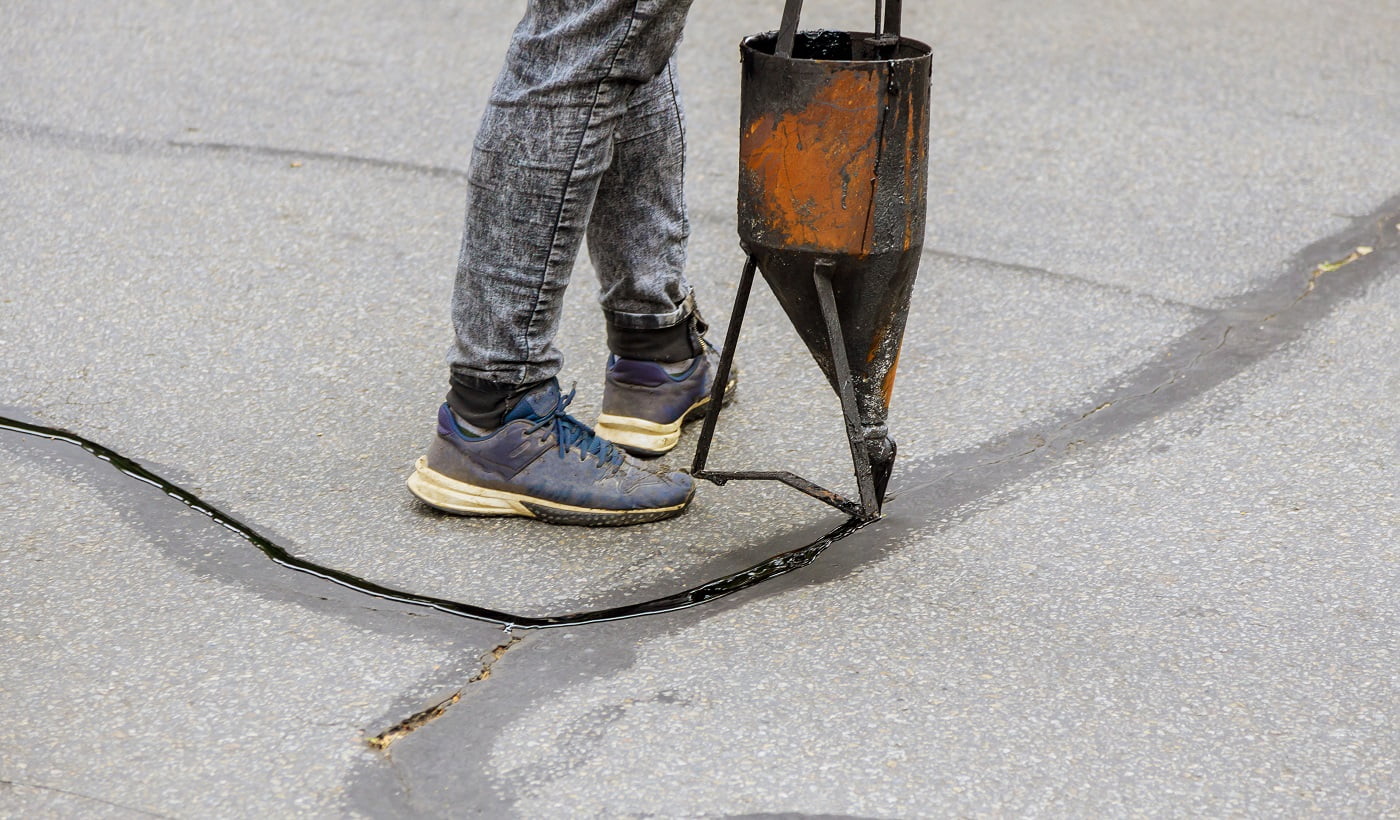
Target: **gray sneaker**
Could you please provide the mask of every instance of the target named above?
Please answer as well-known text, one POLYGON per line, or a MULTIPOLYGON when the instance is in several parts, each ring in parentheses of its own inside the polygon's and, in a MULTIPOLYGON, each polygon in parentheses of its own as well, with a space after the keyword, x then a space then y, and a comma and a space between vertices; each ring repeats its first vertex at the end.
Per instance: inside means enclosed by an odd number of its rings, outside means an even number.
POLYGON ((407 483, 411 492, 428 505, 447 512, 466 515, 532 517, 551 523, 602 526, 635 524, 664 519, 683 513, 691 500, 694 488, 690 476, 679 472, 656 472, 631 459, 564 411, 574 394, 563 397, 553 379, 521 398, 496 430, 477 435, 465 428, 445 403, 438 411, 437 433, 426 455, 420 458, 407 483))
MULTIPOLYGON (((706 343, 705 352, 693 359, 677 373, 656 362, 609 356, 601 412, 595 428, 597 435, 607 439, 636 456, 657 456, 667 453, 678 444, 683 423, 703 416, 708 405, 720 354, 706 343)), ((737 380, 737 370, 731 368, 723 399, 726 404, 732 396, 737 380)))

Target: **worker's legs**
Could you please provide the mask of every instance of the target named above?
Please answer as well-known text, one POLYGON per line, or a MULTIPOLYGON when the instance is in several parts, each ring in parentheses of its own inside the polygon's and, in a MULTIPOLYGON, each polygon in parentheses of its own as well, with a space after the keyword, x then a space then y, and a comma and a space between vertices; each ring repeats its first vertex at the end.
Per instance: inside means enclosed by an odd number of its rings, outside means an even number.
MULTIPOLYGON (((667 66, 682 29, 690 0, 534 0, 515 33, 476 138, 470 170, 470 194, 453 301, 455 344, 450 356, 455 397, 497 386, 524 388, 555 376, 562 360, 554 342, 565 288, 605 179, 619 155, 626 163, 630 149, 618 147, 619 136, 655 152, 659 134, 629 120, 634 111, 644 120, 653 116, 664 91, 672 87, 667 66)), ((617 315, 673 316, 689 291, 681 275, 685 236, 678 124, 664 139, 676 139, 673 160, 632 180, 610 180, 604 209, 619 214, 657 208, 646 224, 673 223, 671 228, 643 236, 619 226, 608 229, 595 222, 593 229, 609 233, 618 248, 603 259, 605 284, 631 278, 653 284, 603 299, 617 315), (618 195, 621 184, 633 188, 626 197, 618 195)), ((674 95, 667 116, 675 122, 674 95)))
MULTIPOLYGON (((684 473, 648 471, 566 412, 570 396, 561 395, 555 378, 561 358, 554 344, 565 290, 604 179, 619 155, 618 142, 645 139, 649 127, 630 123, 657 107, 641 89, 672 87, 667 67, 682 28, 690 0, 534 0, 516 30, 477 135, 470 168, 470 193, 453 300, 454 341, 448 402, 439 410, 436 436, 407 483, 418 499, 445 511, 475 515, 517 515, 557 522, 595 525, 641 523, 680 514, 690 502, 694 483, 684 473)), ((665 325, 689 293, 681 274, 685 238, 683 205, 677 226, 662 236, 613 231, 611 242, 648 242, 647 249, 618 248, 612 260, 629 264, 655 252, 666 261, 633 271, 611 265, 607 281, 629 276, 646 283, 605 301, 614 310, 665 325)), ((651 225, 673 221, 682 185, 678 129, 673 175, 657 168, 629 183, 622 180, 607 189, 605 209, 657 207, 651 225)))

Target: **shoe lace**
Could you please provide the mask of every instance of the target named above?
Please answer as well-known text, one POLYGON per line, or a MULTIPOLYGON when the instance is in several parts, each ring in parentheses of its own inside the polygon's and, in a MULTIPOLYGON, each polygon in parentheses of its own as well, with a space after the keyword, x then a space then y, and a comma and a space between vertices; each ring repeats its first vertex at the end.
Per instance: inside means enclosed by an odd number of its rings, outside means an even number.
POLYGON ((622 453, 611 442, 597 436, 593 430, 564 411, 575 397, 576 387, 566 395, 560 394, 555 407, 532 424, 527 433, 533 433, 551 424, 551 432, 558 442, 558 451, 561 459, 570 450, 578 450, 582 457, 591 454, 604 466, 621 467, 623 463, 622 453))

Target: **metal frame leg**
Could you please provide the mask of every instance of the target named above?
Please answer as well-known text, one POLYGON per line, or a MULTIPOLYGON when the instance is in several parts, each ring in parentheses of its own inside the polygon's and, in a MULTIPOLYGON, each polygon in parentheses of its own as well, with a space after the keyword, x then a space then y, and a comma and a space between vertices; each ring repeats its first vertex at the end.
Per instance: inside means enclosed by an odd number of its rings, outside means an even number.
POLYGON ((723 402, 724 393, 729 381, 735 349, 749 299, 757 265, 756 259, 750 254, 742 271, 722 351, 705 416, 701 433, 691 467, 692 476, 707 478, 705 467, 711 443, 723 402))
POLYGON ((880 515, 879 498, 858 417, 852 383, 830 280, 832 262, 824 260, 818 262, 814 277, 830 339, 838 340, 831 346, 836 353, 837 370, 842 387, 840 394, 861 497, 861 504, 787 471, 717 471, 705 469, 722 404, 724 389, 728 382, 740 330, 751 292, 757 261, 750 255, 741 276, 727 333, 691 470, 693 477, 708 480, 721 486, 731 480, 772 480, 781 482, 859 519, 872 520, 880 515))
POLYGON ((867 517, 873 518, 879 515, 881 505, 871 468, 871 462, 862 427, 846 350, 845 338, 842 332, 831 279, 835 264, 828 260, 818 260, 813 273, 813 279, 824 319, 831 351, 836 385, 841 403, 863 511, 867 517))

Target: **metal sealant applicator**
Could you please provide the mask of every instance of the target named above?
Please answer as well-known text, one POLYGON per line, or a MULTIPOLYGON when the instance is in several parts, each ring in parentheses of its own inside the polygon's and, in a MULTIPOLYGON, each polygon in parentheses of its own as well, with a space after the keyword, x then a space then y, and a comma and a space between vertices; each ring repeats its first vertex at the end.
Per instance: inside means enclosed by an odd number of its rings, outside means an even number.
POLYGON ((738 232, 748 258, 740 281, 711 400, 691 472, 718 484, 745 479, 778 480, 859 518, 878 518, 896 452, 886 424, 897 362, 923 242, 926 205, 931 48, 900 35, 901 0, 876 1, 876 32, 797 30, 802 0, 787 0, 780 31, 749 36, 741 42, 742 68, 738 232), (755 271, 759 270, 841 401, 860 496, 857 502, 786 471, 714 471, 705 468, 755 271))

